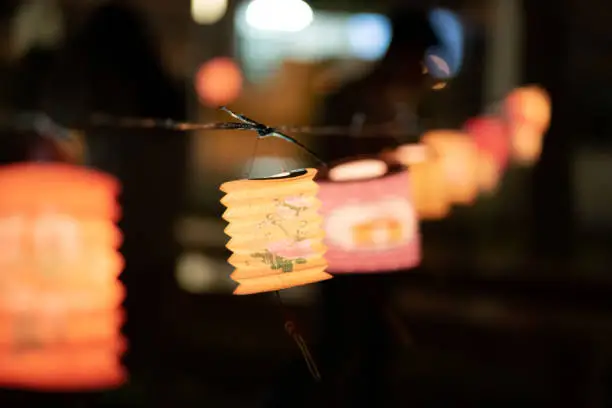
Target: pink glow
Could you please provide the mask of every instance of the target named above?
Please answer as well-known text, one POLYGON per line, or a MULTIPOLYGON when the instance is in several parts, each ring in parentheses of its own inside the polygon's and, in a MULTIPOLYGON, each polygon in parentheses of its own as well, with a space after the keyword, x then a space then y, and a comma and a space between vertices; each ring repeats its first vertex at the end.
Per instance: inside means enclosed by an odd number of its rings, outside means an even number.
POLYGON ((465 123, 464 127, 473 139, 477 147, 480 151, 485 152, 491 156, 500 170, 506 167, 509 159, 510 151, 510 136, 505 122, 500 119, 493 117, 477 117, 469 120, 465 123))
POLYGON ((308 258, 313 255, 313 251, 311 245, 311 240, 305 240, 296 242, 289 240, 285 240, 283 241, 275 242, 268 245, 268 251, 276 255, 289 259, 308 258))

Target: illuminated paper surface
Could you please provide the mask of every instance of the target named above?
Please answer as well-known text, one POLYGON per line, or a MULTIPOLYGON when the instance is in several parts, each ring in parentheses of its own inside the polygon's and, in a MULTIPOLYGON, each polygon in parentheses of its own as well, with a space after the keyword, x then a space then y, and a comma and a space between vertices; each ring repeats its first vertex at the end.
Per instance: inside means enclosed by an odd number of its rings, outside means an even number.
POLYGON ((102 389, 121 385, 127 376, 120 363, 120 357, 126 345, 119 332, 124 318, 120 305, 126 293, 117 278, 123 268, 123 259, 117 250, 123 237, 114 224, 120 213, 115 199, 119 183, 106 175, 81 168, 62 164, 21 164, 0 168, 0 312, 0 386, 49 390, 77 390, 102 389))
POLYGON ((387 164, 378 160, 366 159, 344 163, 330 169, 326 178, 318 180, 322 210, 325 220, 325 240, 328 250, 325 256, 329 265, 327 270, 333 273, 387 272, 414 267, 419 264, 421 255, 418 222, 411 198, 410 179, 408 171, 402 166, 395 167, 392 172, 387 168, 387 164))
POLYGON ((238 180, 225 183, 220 188, 226 194, 221 201, 227 208, 222 217, 229 223, 225 231, 231 238, 226 247, 233 252, 228 262, 236 268, 230 277, 239 284, 233 294, 248 294, 279 290, 321 281, 332 277, 325 272, 327 263, 324 257, 326 249, 323 243, 322 217, 319 213, 320 203, 316 196, 318 188, 313 179, 316 174, 315 169, 305 169, 261 179, 238 180))

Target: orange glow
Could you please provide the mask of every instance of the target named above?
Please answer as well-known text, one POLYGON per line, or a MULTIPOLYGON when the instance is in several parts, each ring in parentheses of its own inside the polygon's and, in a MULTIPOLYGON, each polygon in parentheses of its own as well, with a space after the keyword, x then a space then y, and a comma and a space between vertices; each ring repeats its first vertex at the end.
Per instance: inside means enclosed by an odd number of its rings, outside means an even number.
POLYGON ((327 264, 323 256, 326 250, 323 243, 324 233, 322 227, 323 220, 318 211, 321 205, 316 196, 319 186, 312 180, 318 171, 312 169, 305 169, 281 174, 262 179, 237 180, 225 183, 219 188, 226 194, 221 201, 227 208, 223 217, 229 224, 225 231, 231 238, 226 247, 234 252, 227 262, 236 268, 231 278, 239 284, 233 294, 249 294, 272 291, 303 285, 332 278, 325 271, 327 264))
POLYGON ((510 129, 512 148, 512 154, 515 160, 522 164, 527 165, 533 164, 539 157, 541 153, 544 136, 550 124, 551 116, 551 104, 550 99, 546 91, 536 86, 531 86, 514 90, 507 98, 505 102, 505 110, 510 129))
POLYGON ((443 169, 445 179, 447 188, 447 193, 451 203, 466 205, 473 203, 477 196, 479 188, 478 173, 478 159, 476 146, 471 138, 465 133, 457 131, 447 130, 430 131, 423 135, 422 142, 427 145, 435 151, 439 159, 439 163, 443 169))
POLYGON ((442 219, 449 214, 451 207, 451 202, 448 194, 444 170, 442 163, 431 149, 424 145, 419 145, 408 144, 398 147, 393 154, 394 159, 409 168, 410 177, 410 185, 413 203, 414 207, 419 219, 428 220, 442 219))
POLYGON ((485 152, 480 151, 477 155, 477 170, 479 190, 488 194, 493 193, 497 188, 501 180, 502 172, 492 155, 488 154, 485 152))
POLYGON ((203 64, 196 75, 196 90, 202 102, 209 106, 214 107, 231 103, 238 97, 241 91, 243 80, 241 70, 232 59, 224 57, 220 57, 211 60, 203 64))
POLYGON ((115 199, 118 192, 118 182, 104 174, 64 164, 20 164, 0 168, 0 222, 0 267, 3 273, 0 279, 0 386, 49 390, 75 390, 102 389, 121 385, 127 377, 120 364, 120 356, 126 345, 119 332, 124 316, 120 307, 125 291, 117 279, 123 267, 123 260, 117 249, 121 242, 121 234, 114 224, 120 214, 115 199))

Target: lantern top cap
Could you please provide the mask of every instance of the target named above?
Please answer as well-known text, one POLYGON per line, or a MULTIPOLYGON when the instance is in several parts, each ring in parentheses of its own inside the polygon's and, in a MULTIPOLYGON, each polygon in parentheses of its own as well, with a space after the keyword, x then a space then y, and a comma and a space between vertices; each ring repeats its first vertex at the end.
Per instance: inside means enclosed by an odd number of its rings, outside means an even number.
POLYGON ((344 163, 330 169, 328 175, 330 180, 335 181, 353 181, 376 178, 383 176, 388 172, 388 165, 384 161, 375 159, 362 159, 345 163, 344 163))
POLYGON ((41 163, 30 162, 26 163, 19 163, 3 166, 0 170, 0 188, 35 183, 40 186, 49 185, 56 185, 68 183, 72 185, 82 185, 85 189, 90 188, 94 185, 100 186, 115 193, 119 192, 119 182, 112 176, 102 172, 84 167, 61 163, 41 163))
POLYGON ((234 192, 240 190, 264 187, 270 185, 270 183, 282 183, 313 180, 317 173, 317 170, 312 168, 308 168, 304 169, 299 169, 281 173, 262 178, 244 179, 231 181, 224 183, 220 186, 220 190, 226 193, 234 192))
POLYGON ((252 178, 249 180, 272 180, 289 179, 305 175, 308 173, 308 169, 295 169, 297 170, 293 170, 279 173, 269 176, 260 178, 252 178))

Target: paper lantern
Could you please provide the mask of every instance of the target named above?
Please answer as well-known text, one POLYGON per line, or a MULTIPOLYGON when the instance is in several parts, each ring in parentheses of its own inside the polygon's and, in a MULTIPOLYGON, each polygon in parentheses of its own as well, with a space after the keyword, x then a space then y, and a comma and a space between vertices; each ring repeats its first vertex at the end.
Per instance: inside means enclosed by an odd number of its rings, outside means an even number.
POLYGON ((465 205, 473 204, 479 192, 478 161, 477 149, 471 138, 465 133, 457 131, 447 130, 438 130, 425 133, 422 138, 422 142, 434 150, 438 156, 442 167, 446 181, 448 196, 451 203, 465 205))
POLYGON ((321 173, 317 180, 320 188, 319 194, 322 204, 322 211, 325 221, 325 243, 328 249, 326 256, 329 265, 327 270, 333 273, 356 273, 387 272, 414 267, 420 263, 420 241, 418 223, 411 197, 410 178, 407 169, 403 166, 371 157, 363 157, 340 162, 321 173))
POLYGON ((234 293, 240 295, 279 290, 329 279, 332 276, 325 272, 327 263, 323 256, 326 249, 323 243, 322 217, 319 213, 320 203, 316 196, 318 188, 313 179, 317 172, 313 169, 305 169, 275 175, 267 178, 238 180, 225 183, 219 188, 226 194, 221 201, 227 208, 222 217, 230 223, 224 232, 231 238, 226 247, 233 252, 228 262, 236 268, 230 277, 239 284, 234 293))
POLYGON ((514 90, 507 98, 504 105, 505 114, 509 124, 513 158, 520 163, 526 165, 531 164, 539 158, 542 148, 543 138, 549 126, 551 117, 551 105, 550 100, 546 91, 536 86, 531 86, 514 90))
POLYGON ((410 176, 410 185, 412 201, 419 219, 428 220, 440 219, 446 217, 450 211, 451 203, 448 196, 446 182, 442 163, 436 155, 428 148, 424 145, 407 144, 399 147, 392 153, 392 157, 400 163, 409 168, 410 176))
POLYGON ((120 214, 115 198, 118 192, 118 182, 106 175, 70 165, 48 163, 44 164, 19 164, 0 168, 0 301, 0 386, 49 390, 79 390, 102 389, 121 385, 127 376, 120 364, 120 357, 126 345, 119 332, 124 318, 120 305, 124 297, 124 290, 118 279, 124 262, 117 250, 121 242, 121 234, 114 224, 120 214))
POLYGON ((491 117, 479 117, 468 120, 465 124, 464 128, 472 138, 478 150, 478 174, 480 190, 489 193, 495 190, 498 185, 504 170, 507 165, 510 150, 509 133, 505 122, 499 118, 491 117))

